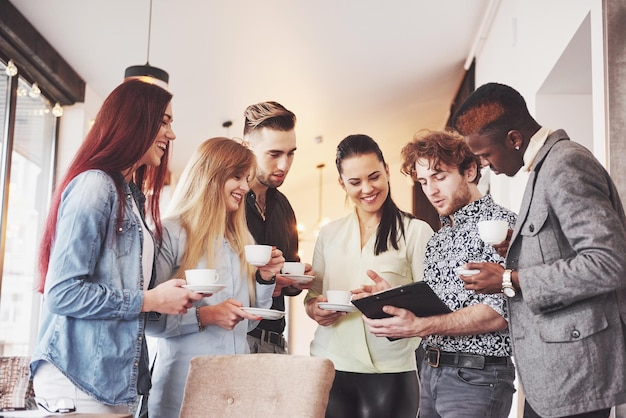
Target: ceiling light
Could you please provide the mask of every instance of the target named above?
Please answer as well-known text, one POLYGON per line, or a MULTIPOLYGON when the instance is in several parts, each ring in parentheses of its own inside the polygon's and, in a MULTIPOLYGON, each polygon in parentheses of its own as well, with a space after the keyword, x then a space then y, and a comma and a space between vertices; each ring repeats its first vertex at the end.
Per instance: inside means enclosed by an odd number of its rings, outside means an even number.
POLYGON ((149 63, 150 47, 151 30, 152 8, 152 0, 150 0, 150 5, 148 31, 147 54, 146 65, 137 65, 126 68, 125 73, 124 80, 134 79, 138 79, 145 82, 155 84, 165 89, 168 89, 169 76, 167 72, 159 68, 151 66, 149 63))
POLYGON ((14 63, 12 59, 10 59, 5 69, 5 72, 7 76, 12 77, 18 74, 18 70, 14 63))

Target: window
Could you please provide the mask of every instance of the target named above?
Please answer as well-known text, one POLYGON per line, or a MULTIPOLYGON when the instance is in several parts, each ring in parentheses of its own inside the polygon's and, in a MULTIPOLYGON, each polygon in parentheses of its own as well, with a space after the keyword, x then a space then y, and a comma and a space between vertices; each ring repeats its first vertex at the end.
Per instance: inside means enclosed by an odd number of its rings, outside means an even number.
POLYGON ((2 273, 0 281, 0 355, 29 355, 36 336, 38 321, 31 320, 38 317, 40 297, 34 290, 37 277, 37 260, 39 240, 45 219, 51 190, 57 118, 53 117, 50 102, 42 95, 33 94, 32 86, 19 76, 17 83, 11 83, 12 79, 6 75, 4 63, 0 62, 0 112, 2 133, 0 137, 0 167, 8 167, 0 171, 0 202, 3 192, 7 203, 0 210, 0 223, 4 236, 0 235, 0 266, 2 273), (11 108, 11 97, 15 93, 14 109, 11 108), (14 118, 6 117, 15 114, 14 118))

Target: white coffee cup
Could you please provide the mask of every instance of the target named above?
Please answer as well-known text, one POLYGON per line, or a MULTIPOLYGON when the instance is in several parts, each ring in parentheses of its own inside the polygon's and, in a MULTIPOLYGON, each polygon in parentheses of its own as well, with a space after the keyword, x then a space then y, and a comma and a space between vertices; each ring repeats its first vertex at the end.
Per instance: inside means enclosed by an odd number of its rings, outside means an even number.
POLYGON ((498 244, 502 242, 506 239, 507 233, 509 227, 507 221, 503 220, 486 220, 478 222, 478 228, 479 234, 481 238, 485 243, 490 244, 498 244))
POLYGON ((189 270, 185 270, 185 278, 188 285, 199 286, 205 286, 209 285, 214 284, 219 280, 219 275, 215 269, 191 269, 189 270))
POLYGON ((349 305, 351 300, 352 295, 350 291, 338 290, 327 290, 326 292, 328 303, 332 304, 341 305, 349 305))
POLYGON ((299 262, 285 262, 281 271, 284 274, 303 276, 305 269, 305 263, 299 262))
POLYGON ((272 250, 272 246, 268 245, 245 245, 245 255, 247 262, 255 266, 264 266, 270 261, 271 257, 272 250))

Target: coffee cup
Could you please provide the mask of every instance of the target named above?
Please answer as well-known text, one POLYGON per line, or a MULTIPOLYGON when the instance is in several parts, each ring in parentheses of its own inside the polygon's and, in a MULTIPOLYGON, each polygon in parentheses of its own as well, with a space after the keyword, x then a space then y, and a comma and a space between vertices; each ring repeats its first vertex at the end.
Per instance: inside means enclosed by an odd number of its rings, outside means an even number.
POLYGON ((255 266, 264 266, 270 261, 271 257, 272 250, 272 246, 268 245, 245 245, 245 256, 248 263, 255 266))
POLYGON ((332 304, 341 305, 349 305, 351 300, 352 295, 350 291, 338 290, 327 290, 326 292, 328 303, 332 304))
POLYGON ((305 268, 305 263, 299 262, 284 262, 284 264, 282 270, 282 274, 285 274, 301 276, 304 274, 305 268))
POLYGON ((507 233, 509 227, 507 221, 503 220, 486 220, 478 222, 478 228, 479 234, 481 238, 485 243, 490 244, 498 244, 502 242, 506 239, 507 233))
POLYGON ((185 270, 185 278, 188 285, 197 286, 205 286, 215 284, 219 279, 219 275, 215 269, 192 269, 188 270, 185 270))

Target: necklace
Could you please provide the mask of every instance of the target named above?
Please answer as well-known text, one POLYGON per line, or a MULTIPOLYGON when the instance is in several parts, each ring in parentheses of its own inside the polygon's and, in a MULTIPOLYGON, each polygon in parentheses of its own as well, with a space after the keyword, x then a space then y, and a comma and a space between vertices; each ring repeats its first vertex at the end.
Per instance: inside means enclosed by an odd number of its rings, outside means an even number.
POLYGON ((378 220, 373 223, 369 225, 367 225, 363 223, 360 225, 364 226, 362 227, 369 230, 370 229, 377 226, 380 222, 379 220, 378 220))
POLYGON ((258 200, 255 197, 255 206, 257 209, 260 215, 264 222, 266 219, 265 206, 261 206, 258 200))

